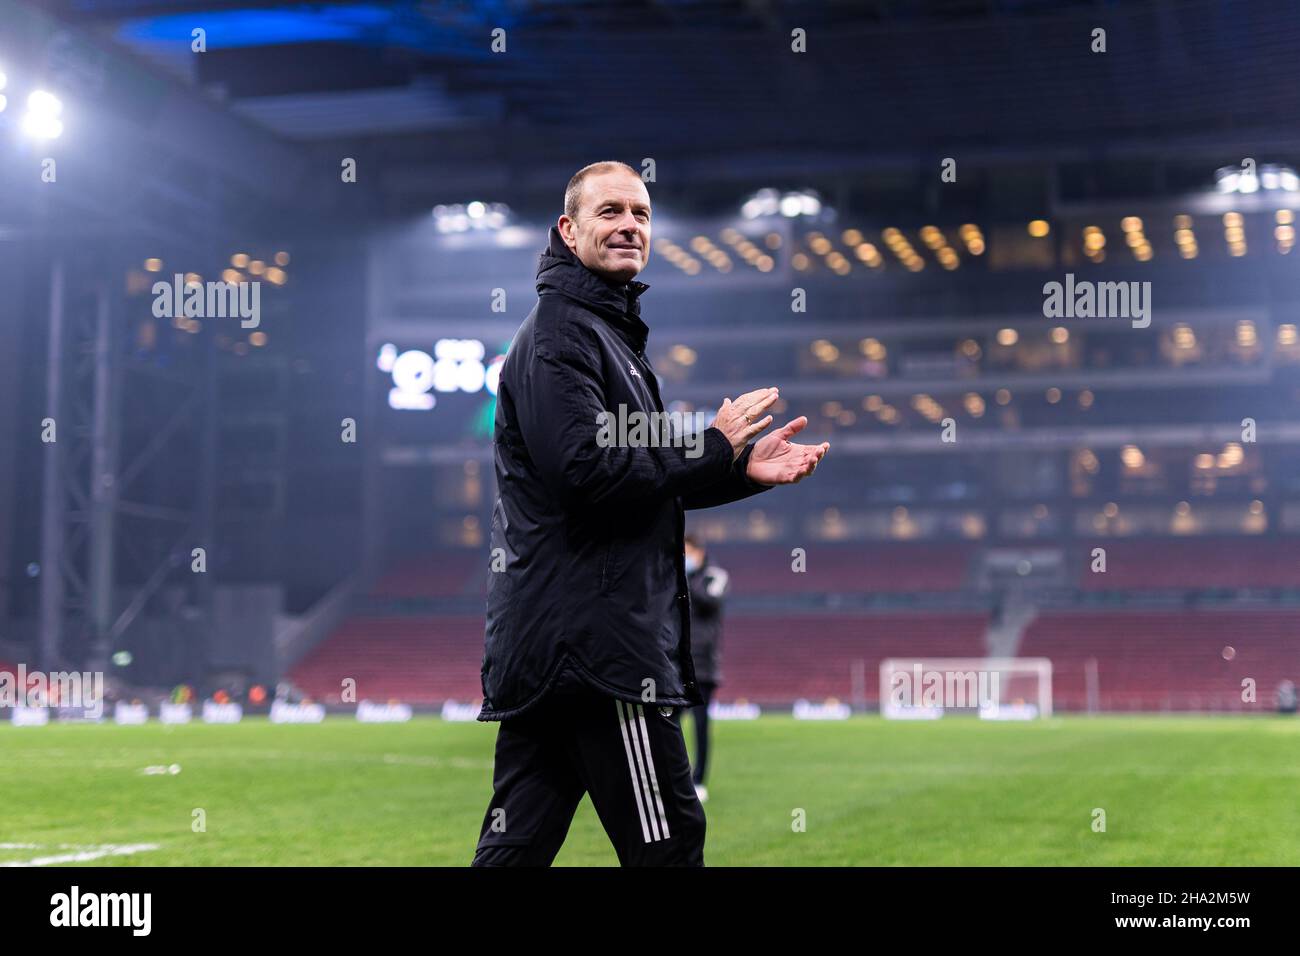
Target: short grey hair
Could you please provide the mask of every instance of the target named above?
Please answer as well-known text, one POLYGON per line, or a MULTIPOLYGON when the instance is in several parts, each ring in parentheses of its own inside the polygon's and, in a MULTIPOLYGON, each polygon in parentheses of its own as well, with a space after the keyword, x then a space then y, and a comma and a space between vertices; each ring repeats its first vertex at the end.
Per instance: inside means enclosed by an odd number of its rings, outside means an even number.
POLYGON ((633 167, 620 161, 599 161, 588 165, 574 174, 566 187, 564 205, 564 215, 575 220, 580 212, 583 186, 587 177, 593 174, 598 174, 621 169, 640 179, 640 173, 633 167))

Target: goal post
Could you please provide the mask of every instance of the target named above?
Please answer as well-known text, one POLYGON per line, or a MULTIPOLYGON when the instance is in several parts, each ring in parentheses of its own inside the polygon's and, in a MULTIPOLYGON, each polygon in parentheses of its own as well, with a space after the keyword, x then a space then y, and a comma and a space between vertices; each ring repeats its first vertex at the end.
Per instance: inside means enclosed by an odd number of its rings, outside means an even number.
POLYGON ((991 720, 1024 720, 1050 717, 1052 713, 1052 664, 1048 658, 990 658, 892 658, 881 661, 879 672, 879 703, 881 715, 889 719, 935 719, 951 713, 972 714, 991 720))

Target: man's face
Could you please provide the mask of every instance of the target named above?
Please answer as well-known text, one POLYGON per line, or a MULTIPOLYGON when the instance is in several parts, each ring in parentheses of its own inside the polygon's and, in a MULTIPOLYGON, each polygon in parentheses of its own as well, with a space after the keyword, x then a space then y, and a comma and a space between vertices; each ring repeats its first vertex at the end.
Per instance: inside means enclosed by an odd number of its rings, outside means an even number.
POLYGON ((566 244, 586 267, 609 281, 621 284, 628 282, 644 269, 650 257, 651 208, 647 189, 639 177, 621 170, 589 175, 583 183, 582 203, 576 220, 562 215, 558 222, 558 229, 566 244))

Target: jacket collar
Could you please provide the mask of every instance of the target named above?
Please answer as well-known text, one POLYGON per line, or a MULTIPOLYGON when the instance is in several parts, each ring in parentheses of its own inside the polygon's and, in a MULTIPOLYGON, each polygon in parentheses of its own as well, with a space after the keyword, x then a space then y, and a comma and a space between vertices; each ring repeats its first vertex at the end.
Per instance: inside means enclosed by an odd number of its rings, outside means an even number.
POLYGON ((584 304, 628 337, 638 352, 644 351, 650 328, 641 320, 639 297, 650 287, 646 283, 634 280, 621 285, 609 282, 588 269, 565 244, 556 227, 552 226, 549 232, 549 244, 547 250, 540 254, 536 281, 537 293, 557 292, 584 304))

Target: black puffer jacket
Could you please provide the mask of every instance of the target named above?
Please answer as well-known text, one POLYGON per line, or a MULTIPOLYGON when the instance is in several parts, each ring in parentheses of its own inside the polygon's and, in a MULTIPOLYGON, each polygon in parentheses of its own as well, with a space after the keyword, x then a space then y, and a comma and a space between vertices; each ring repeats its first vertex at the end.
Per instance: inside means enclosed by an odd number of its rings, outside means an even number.
POLYGON ((653 700, 676 707, 701 702, 690 652, 689 596, 683 557, 684 508, 711 508, 767 489, 744 476, 751 447, 733 463, 731 446, 719 428, 707 428, 693 454, 689 447, 603 447, 598 438, 600 413, 664 412, 655 375, 645 354, 649 328, 640 320, 639 297, 649 286, 637 281, 614 287, 583 266, 552 227, 548 251, 540 255, 537 285, 539 300, 514 337, 501 373, 495 424, 495 465, 498 487, 491 532, 491 561, 501 569, 489 574, 481 720, 500 720, 525 711, 561 682, 577 682, 628 701, 653 700))

